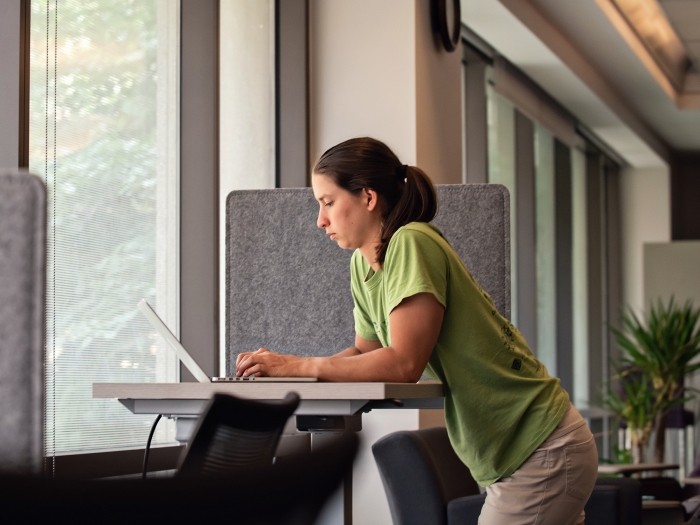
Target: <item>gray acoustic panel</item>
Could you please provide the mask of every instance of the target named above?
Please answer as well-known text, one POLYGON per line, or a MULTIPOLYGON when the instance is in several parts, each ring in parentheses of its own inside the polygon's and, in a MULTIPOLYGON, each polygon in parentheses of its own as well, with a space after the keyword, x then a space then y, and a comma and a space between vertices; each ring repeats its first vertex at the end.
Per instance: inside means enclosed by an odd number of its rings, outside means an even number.
POLYGON ((509 193, 505 186, 494 184, 467 184, 465 185, 436 185, 439 209, 433 224, 439 228, 476 279, 492 298, 499 312, 510 320, 511 298, 510 269, 510 208, 509 193))
POLYGON ((44 447, 43 433, 44 421, 44 368, 46 245, 46 194, 43 182, 37 177, 24 173, 0 173, 0 472, 38 473, 42 470, 44 447))
POLYGON ((340 249, 316 225, 318 206, 310 189, 277 189, 271 190, 233 191, 227 198, 227 217, 226 322, 227 374, 231 374, 237 353, 265 347, 275 351, 305 356, 333 354, 354 344, 353 302, 350 291, 350 258, 353 251, 340 249))
MULTIPOLYGON (((330 355, 354 344, 353 304, 350 289, 350 250, 339 249, 316 225, 318 206, 310 189, 233 191, 227 198, 226 314, 227 374, 232 374, 236 354, 265 347, 275 351, 304 356, 330 355)), ((434 223, 440 228, 475 277, 492 297, 497 307, 506 317, 510 317, 510 268, 509 197, 506 188, 500 185, 470 184, 437 186, 439 211, 434 223)))

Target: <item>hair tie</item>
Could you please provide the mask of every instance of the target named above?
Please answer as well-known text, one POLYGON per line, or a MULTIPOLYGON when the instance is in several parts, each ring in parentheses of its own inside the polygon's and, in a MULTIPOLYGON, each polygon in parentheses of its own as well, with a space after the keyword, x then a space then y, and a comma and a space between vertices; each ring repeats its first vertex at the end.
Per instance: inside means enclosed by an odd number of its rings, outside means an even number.
POLYGON ((407 173, 408 165, 403 165, 399 166, 396 171, 396 175, 398 180, 398 182, 402 182, 406 183, 407 181, 407 173))

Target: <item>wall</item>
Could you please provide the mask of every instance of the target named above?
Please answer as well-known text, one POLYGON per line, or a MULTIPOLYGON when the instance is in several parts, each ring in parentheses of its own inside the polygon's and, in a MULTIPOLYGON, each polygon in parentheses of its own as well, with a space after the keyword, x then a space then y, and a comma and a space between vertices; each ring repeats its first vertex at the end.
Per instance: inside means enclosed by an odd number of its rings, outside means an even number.
POLYGON ((386 142, 405 164, 415 164, 417 159, 416 148, 416 66, 414 57, 415 39, 415 14, 412 2, 401 0, 359 0, 351 2, 329 2, 321 0, 310 0, 310 156, 312 165, 326 149, 348 138, 368 135, 386 142))
MULTIPOLYGON (((429 0, 356 0, 352 2, 329 2, 325 0, 311 0, 309 7, 310 120, 309 124, 310 158, 312 165, 327 148, 352 137, 370 136, 385 142, 404 163, 422 167, 438 183, 462 183, 460 53, 447 54, 436 46, 430 31, 429 0)), ((353 522, 367 525, 392 523, 382 484, 371 453, 371 445, 382 436, 401 429, 416 429, 429 418, 420 417, 417 410, 380 410, 364 415, 361 448, 355 465, 353 483, 353 522)))
POLYGON ((643 263, 643 244, 653 242, 667 242, 671 240, 670 175, 668 169, 639 169, 627 168, 622 170, 620 182, 620 207, 622 248, 623 304, 630 306, 639 312, 644 308, 643 263))
POLYGON ((676 241, 669 243, 650 243, 644 245, 644 296, 645 304, 660 299, 667 304, 672 295, 677 305, 683 305, 688 300, 692 300, 696 308, 700 307, 700 274, 698 270, 700 266, 700 241, 676 241))
POLYGON ((462 182, 462 141, 461 99, 462 95, 461 82, 461 48, 451 53, 444 52, 432 30, 429 16, 430 0, 416 0, 415 41, 416 85, 416 139, 417 163, 432 179, 437 184, 458 184, 462 182))

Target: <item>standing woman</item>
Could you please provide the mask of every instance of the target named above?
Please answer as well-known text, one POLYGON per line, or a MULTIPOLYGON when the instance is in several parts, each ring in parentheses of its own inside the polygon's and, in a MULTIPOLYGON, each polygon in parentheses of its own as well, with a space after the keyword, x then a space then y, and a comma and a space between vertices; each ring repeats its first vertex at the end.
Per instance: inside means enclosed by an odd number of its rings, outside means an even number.
POLYGON ((317 224, 339 247, 354 250, 351 262, 351 289, 354 301, 355 345, 331 357, 302 357, 279 354, 263 349, 237 356, 237 375, 310 376, 327 381, 417 382, 424 372, 443 383, 445 391, 445 420, 451 444, 478 483, 486 488, 487 495, 480 519, 480 525, 576 525, 584 522, 583 508, 593 488, 597 472, 597 453, 592 434, 556 378, 550 377, 544 365, 536 360, 519 331, 497 311, 492 300, 476 281, 438 229, 429 224, 437 212, 437 197, 431 181, 420 168, 403 165, 385 144, 370 138, 355 138, 336 145, 323 154, 313 170, 312 187, 320 207, 317 224))

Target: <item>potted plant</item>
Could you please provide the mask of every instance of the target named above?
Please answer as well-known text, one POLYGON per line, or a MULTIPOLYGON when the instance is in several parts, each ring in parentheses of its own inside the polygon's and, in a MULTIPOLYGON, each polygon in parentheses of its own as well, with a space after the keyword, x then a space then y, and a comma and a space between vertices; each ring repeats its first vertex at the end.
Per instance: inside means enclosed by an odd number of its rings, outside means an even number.
POLYGON ((643 321, 629 308, 622 315, 622 330, 612 329, 622 353, 620 364, 626 371, 618 375, 627 394, 629 406, 624 412, 632 418, 633 423, 622 413, 621 406, 622 398, 615 399, 609 395, 606 403, 611 410, 627 420, 631 432, 633 427, 640 433, 638 440, 649 439, 651 429, 645 430, 651 417, 656 438, 654 445, 654 462, 663 462, 667 415, 670 408, 686 401, 684 385, 685 376, 700 369, 700 363, 695 360, 700 354, 700 309, 695 309, 689 300, 683 307, 676 306, 672 296, 666 307, 660 299, 655 306, 651 305, 649 313, 643 321), (642 379, 634 378, 633 371, 641 375, 642 379), (642 406, 647 413, 642 417, 642 406))
POLYGON ((617 381, 621 387, 620 392, 610 389, 606 392, 603 399, 604 405, 620 419, 625 420, 630 436, 632 461, 636 464, 645 462, 645 455, 656 419, 659 414, 665 412, 673 405, 681 403, 685 400, 679 399, 669 401, 655 392, 650 386, 651 382, 649 376, 645 371, 634 368, 628 368, 623 371, 617 370, 617 374, 613 379, 617 381))

